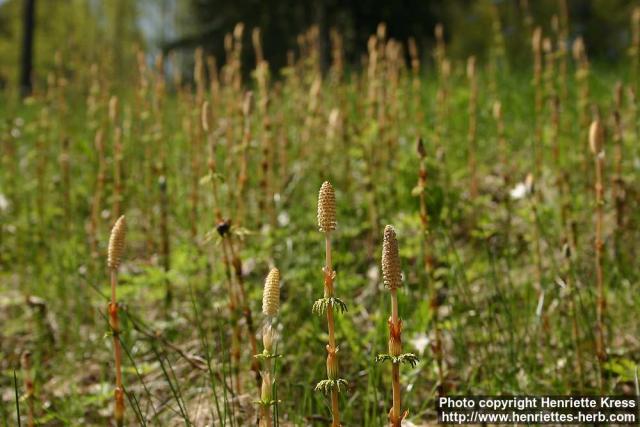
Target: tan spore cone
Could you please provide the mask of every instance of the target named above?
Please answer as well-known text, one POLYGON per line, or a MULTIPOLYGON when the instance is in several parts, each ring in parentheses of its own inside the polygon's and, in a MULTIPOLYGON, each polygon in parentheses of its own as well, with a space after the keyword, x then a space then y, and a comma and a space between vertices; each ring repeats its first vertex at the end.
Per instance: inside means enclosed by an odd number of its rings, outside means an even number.
POLYGON ((118 218, 113 227, 110 236, 108 247, 108 266, 110 269, 117 270, 120 265, 124 248, 126 232, 126 222, 124 214, 118 218))
POLYGON ((318 200, 318 214, 317 214, 319 230, 322 232, 327 233, 335 230, 337 225, 336 216, 336 203, 335 192, 331 184, 327 181, 325 181, 320 188, 318 200))
POLYGON ((382 259, 382 268, 384 284, 391 289, 396 289, 402 286, 402 276, 400 264, 398 243, 395 230, 392 226, 388 225, 384 229, 382 259))
POLYGON ((276 268, 272 268, 265 279, 262 308, 264 315, 272 317, 277 315, 279 309, 280 299, 280 271, 276 268))
POLYGON ((604 129, 600 121, 601 120, 596 120, 591 123, 589 131, 589 144, 591 152, 595 155, 599 154, 603 149, 604 133, 604 129))

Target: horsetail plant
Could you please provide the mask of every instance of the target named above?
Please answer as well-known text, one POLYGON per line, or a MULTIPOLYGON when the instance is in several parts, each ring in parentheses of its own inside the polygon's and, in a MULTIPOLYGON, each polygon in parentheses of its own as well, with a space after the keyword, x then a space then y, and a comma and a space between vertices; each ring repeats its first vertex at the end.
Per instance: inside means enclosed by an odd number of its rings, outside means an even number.
MULTIPOLYGON (((429 218, 426 201, 427 174, 426 159, 426 150, 422 138, 419 138, 416 149, 420 160, 420 165, 418 177, 418 183, 415 191, 419 192, 420 217, 423 234, 423 259, 425 274, 430 282, 434 267, 434 258, 431 251, 431 234, 429 218)), ((433 351, 436 358, 438 370, 439 388, 440 391, 444 390, 445 384, 445 377, 444 356, 440 330, 439 313, 438 289, 435 282, 432 281, 430 301, 430 305, 432 312, 434 335, 433 351)))
POLYGON ((542 80, 543 68, 542 45, 542 29, 538 26, 534 31, 531 38, 533 56, 534 72, 533 82, 534 90, 535 124, 533 153, 535 161, 535 170, 537 175, 540 176, 542 141, 542 125, 543 95, 542 80))
POLYGON ((111 301, 109 305, 109 321, 113 336, 116 379, 114 416, 117 425, 120 427, 124 425, 124 391, 122 382, 121 363, 122 358, 120 342, 119 338, 120 330, 117 301, 116 297, 117 273, 120 266, 125 243, 126 225, 125 217, 121 216, 116 222, 112 229, 109 241, 108 250, 108 267, 110 271, 111 295, 111 301))
POLYGON ((44 209, 46 197, 46 172, 48 160, 46 153, 47 152, 46 145, 47 138, 50 133, 51 122, 49 116, 49 109, 45 107, 41 111, 39 115, 38 128, 39 126, 39 135, 36 141, 36 151, 40 154, 36 163, 36 170, 37 194, 36 203, 39 221, 44 224, 44 209))
POLYGON ((417 185, 414 191, 418 193, 419 199, 420 218, 423 234, 424 249, 423 260, 425 272, 428 274, 433 270, 433 259, 430 252, 429 241, 430 226, 425 193, 427 185, 427 170, 426 151, 423 140, 422 138, 418 138, 416 149, 420 162, 419 164, 418 179, 417 185))
POLYGON ((502 170, 501 173, 503 183, 507 189, 510 185, 510 175, 508 159, 509 152, 505 129, 505 124, 503 114, 503 110, 501 101, 497 100, 492 103, 492 115, 495 122, 495 127, 499 153, 499 162, 502 170))
POLYGON ((475 56, 470 56, 467 61, 467 67, 466 72, 469 83, 468 120, 468 165, 470 173, 470 196, 472 200, 476 198, 478 194, 477 172, 476 168, 477 164, 477 104, 478 90, 476 74, 476 60, 475 56))
POLYGON ((591 123, 589 131, 589 142, 590 150, 594 157, 595 161, 595 237, 594 241, 596 284, 596 355, 598 360, 599 370, 599 387, 601 392, 603 392, 604 386, 604 363, 606 360, 606 354, 604 332, 604 322, 606 303, 604 288, 603 271, 602 260, 604 243, 602 239, 602 232, 604 216, 603 208, 604 200, 603 180, 604 158, 604 129, 599 119, 597 119, 591 123))
POLYGON ((272 427, 272 418, 271 407, 278 403, 273 398, 272 390, 275 379, 272 370, 272 359, 283 357, 275 352, 274 347, 277 337, 273 327, 274 322, 279 310, 280 300, 280 271, 276 268, 272 268, 266 278, 263 293, 262 311, 266 318, 263 328, 263 352, 254 356, 255 358, 264 361, 264 366, 261 374, 262 380, 260 399, 256 402, 260 406, 259 413, 259 427, 272 427))
MULTIPOLYGON (((244 278, 242 270, 242 262, 231 238, 231 219, 223 219, 219 198, 219 191, 217 183, 216 145, 211 133, 211 110, 209 102, 205 101, 201 108, 201 124, 210 146, 210 153, 208 164, 211 180, 216 226, 216 230, 220 237, 229 299, 229 308, 231 315, 234 319, 232 346, 231 353, 235 362, 236 390, 239 391, 240 384, 239 371, 240 349, 239 344, 241 336, 238 320, 240 314, 238 310, 241 308, 249 332, 248 336, 253 355, 257 353, 257 343, 253 326, 252 315, 244 287, 244 278), (232 276, 232 268, 234 273, 232 276)), ((256 360, 252 360, 251 368, 254 373, 257 385, 260 386, 260 378, 259 365, 256 360)))
MULTIPOLYGON (((511 184, 511 176, 509 162, 509 149, 506 136, 505 127, 505 123, 503 115, 503 110, 501 101, 497 100, 493 102, 492 109, 492 115, 494 119, 496 132, 501 176, 503 184, 506 188, 509 188, 511 184)), ((512 214, 512 208, 510 198, 510 197, 504 197, 504 202, 506 214, 506 225, 505 230, 506 242, 510 241, 512 214)))
POLYGON ((109 102, 109 120, 113 130, 113 185, 112 218, 119 218, 122 201, 122 162, 123 158, 122 133, 122 129, 119 123, 119 104, 117 96, 113 96, 109 102))
POLYGON ((492 98, 496 98, 498 94, 498 80, 500 72, 503 68, 506 62, 506 50, 502 24, 500 18, 500 12, 496 3, 491 3, 490 11, 493 37, 489 50, 489 61, 488 65, 489 77, 489 93, 492 98))
POLYGON ((28 406, 28 421, 27 426, 31 427, 35 426, 35 411, 34 407, 35 395, 35 390, 31 359, 31 352, 25 351, 21 356, 21 364, 25 389, 25 395, 28 406))
MULTIPOLYGON (((72 185, 71 182, 71 175, 70 162, 71 158, 70 151, 70 138, 63 138, 61 145, 61 153, 59 160, 62 188, 62 195, 64 206, 65 218, 71 218, 71 205, 72 201, 71 190, 72 185)), ((65 225, 67 228, 71 225, 71 221, 65 221, 65 225)))
POLYGON ((204 101, 205 84, 204 73, 203 54, 202 49, 197 49, 195 55, 194 76, 197 88, 193 111, 192 115, 185 115, 185 128, 190 133, 189 144, 189 151, 191 174, 191 185, 189 197, 190 201, 190 216, 192 223, 190 228, 191 236, 195 242, 198 233, 198 227, 200 198, 201 154, 204 136, 208 129, 205 129, 201 120, 199 127, 194 122, 200 112, 200 119, 205 114, 204 101), (197 110, 201 107, 200 111, 197 110))
POLYGON ((560 126, 560 97, 554 94, 550 100, 551 108, 551 121, 550 144, 552 149, 556 175, 555 183, 557 190, 559 201, 560 220, 561 226, 571 248, 575 250, 575 240, 570 219, 570 204, 566 194, 570 191, 568 175, 561 161, 560 126))
POLYGON ((438 85, 436 95, 437 104, 436 119, 436 124, 434 129, 435 145, 441 156, 445 156, 444 147, 444 140, 446 139, 448 111, 449 107, 448 101, 449 97, 449 80, 451 72, 451 64, 446 55, 446 47, 444 37, 444 26, 439 22, 434 29, 434 33, 436 38, 435 59, 436 59, 438 75, 437 80, 438 85))
POLYGON ((105 152, 103 140, 103 133, 102 129, 98 129, 96 133, 94 142, 97 156, 98 166, 96 181, 92 198, 89 230, 91 249, 91 255, 93 259, 98 259, 98 238, 97 238, 100 220, 100 216, 103 190, 105 185, 105 177, 106 165, 105 152))
POLYGON ((568 309, 571 319, 571 324, 572 336, 575 354, 574 365, 575 373, 578 380, 579 390, 583 390, 584 382, 582 352, 580 342, 580 331, 578 319, 578 311, 577 306, 578 290, 575 281, 571 278, 572 262, 572 251, 570 242, 567 241, 563 246, 562 276, 561 280, 567 292, 567 297, 568 309))
POLYGON ((339 394, 342 386, 347 386, 347 380, 338 377, 339 368, 337 354, 339 349, 336 343, 334 321, 334 308, 342 313, 347 310, 346 304, 334 295, 334 286, 335 272, 332 267, 331 232, 335 230, 337 225, 336 218, 336 202, 334 189, 329 182, 325 181, 322 185, 319 192, 317 220, 320 232, 324 233, 326 262, 324 269, 324 297, 316 301, 313 306, 313 313, 326 314, 328 326, 329 343, 326 347, 327 353, 326 365, 328 378, 319 382, 314 389, 331 393, 332 427, 340 427, 339 394))
MULTIPOLYGON (((242 265, 242 261, 238 253, 231 231, 221 234, 223 241, 223 246, 226 242, 231 258, 231 262, 235 275, 240 306, 248 331, 248 338, 253 354, 257 354, 257 345, 256 334, 254 328, 252 312, 249 304, 247 295, 244 284, 244 278, 242 265)), ((251 365, 251 369, 254 373, 256 384, 260 384, 260 373, 258 361, 252 361, 251 365)))
POLYGON ((550 37, 545 37, 542 41, 542 48, 544 61, 543 80, 543 87, 544 99, 551 101, 557 96, 556 89, 556 63, 555 65, 556 57, 556 52, 554 49, 552 41, 550 37))
MULTIPOLYGON (((528 197, 530 208, 530 218, 532 229, 532 237, 534 249, 533 254, 535 266, 535 280, 534 284, 537 295, 539 310, 542 310, 544 301, 543 278, 542 251, 541 241, 540 218, 539 198, 537 197, 537 186, 533 174, 528 173, 525 178, 524 185, 525 189, 525 193, 528 197)), ((543 316, 543 323, 547 323, 547 318, 541 311, 539 315, 543 316)))
MULTIPOLYGON (((242 121, 242 129, 241 148, 238 154, 238 173, 237 177, 238 183, 235 195, 235 200, 236 222, 241 225, 244 224, 245 214, 245 198, 247 189, 249 161, 249 151, 252 138, 251 126, 253 110, 252 106, 253 100, 253 92, 249 91, 244 94, 241 111, 242 121)), ((228 132, 232 131, 232 127, 228 127, 228 132)))
POLYGON ((399 367, 401 363, 408 363, 412 366, 416 365, 418 361, 417 357, 411 353, 402 353, 402 341, 401 336, 402 322, 399 316, 397 291, 402 285, 402 276, 400 264, 398 244, 395 231, 391 225, 387 225, 384 230, 382 256, 381 260, 384 284, 390 290, 391 298, 391 316, 388 321, 389 327, 388 353, 377 355, 376 362, 391 361, 392 365, 392 394, 393 404, 389 414, 390 427, 400 427, 402 421, 409 411, 401 412, 401 392, 399 367))
MULTIPOLYGON (((585 45, 582 37, 577 37, 572 45, 572 53, 576 63, 575 79, 578 93, 577 98, 577 107, 579 119, 579 127, 581 134, 580 139, 589 137, 582 132, 588 131, 589 123, 590 90, 589 81, 590 68, 585 45)), ((586 176, 590 176, 588 152, 581 150, 584 172, 586 176)))
MULTIPOLYGON (((412 75, 413 108, 416 116, 416 123, 423 123, 425 115, 421 96, 422 92, 421 89, 422 81, 420 77, 420 56, 415 38, 411 37, 408 40, 408 46, 412 75)), ((417 133, 417 126, 416 131, 417 133)))
POLYGON ((559 74, 558 72, 560 91, 560 97, 563 104, 567 102, 568 90, 567 82, 568 72, 568 57, 569 35, 569 8, 567 0, 561 0, 559 3, 560 14, 558 22, 558 29, 557 50, 556 55, 559 62, 559 74))
POLYGON ((636 91, 640 90, 640 18, 640 7, 635 7, 631 16, 631 45, 629 51, 629 55, 631 56, 632 66, 631 72, 635 79, 631 83, 636 91))
POLYGON ((623 87, 621 82, 617 82, 615 89, 615 110, 613 113, 613 136, 614 154, 613 158, 614 168, 613 175, 611 179, 611 197, 613 201, 615 210, 615 223, 614 244, 613 242, 614 252, 618 258, 624 255, 620 248, 621 238, 621 231, 623 227, 624 220, 625 202, 623 170, 624 135, 623 126, 622 111, 623 87))

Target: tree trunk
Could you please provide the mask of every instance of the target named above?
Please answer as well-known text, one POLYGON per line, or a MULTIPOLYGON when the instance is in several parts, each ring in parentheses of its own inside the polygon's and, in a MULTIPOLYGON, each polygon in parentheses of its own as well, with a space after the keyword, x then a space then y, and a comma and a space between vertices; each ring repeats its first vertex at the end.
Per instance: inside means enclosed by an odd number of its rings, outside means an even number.
POLYGON ((20 86, 21 96, 24 97, 31 94, 33 87, 32 77, 33 59, 34 29, 35 31, 35 4, 36 0, 24 0, 23 17, 23 37, 21 63, 19 80, 20 82, 20 86))

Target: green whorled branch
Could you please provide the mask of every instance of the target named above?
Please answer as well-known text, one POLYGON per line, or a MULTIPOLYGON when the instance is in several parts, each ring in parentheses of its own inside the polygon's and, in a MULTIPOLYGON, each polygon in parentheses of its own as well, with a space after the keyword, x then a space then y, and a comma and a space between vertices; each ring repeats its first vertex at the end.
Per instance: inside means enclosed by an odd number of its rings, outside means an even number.
POLYGON ((268 360, 278 358, 282 358, 283 354, 272 353, 268 352, 265 348, 262 353, 254 355, 253 357, 258 359, 261 360, 268 360))
POLYGON ((322 392, 327 393, 330 391, 335 389, 339 392, 341 392, 341 386, 346 387, 348 384, 347 380, 340 378, 336 379, 325 379, 320 381, 315 387, 315 391, 324 391, 322 392))
POLYGON ((328 307, 330 306, 336 309, 342 313, 348 311, 346 304, 339 298, 331 296, 332 297, 327 297, 321 298, 315 301, 313 305, 312 312, 321 315, 325 314, 328 307))
POLYGON ((382 363, 388 361, 390 361, 395 364, 403 364, 401 363, 412 365, 410 366, 415 367, 419 361, 418 357, 412 353, 405 353, 398 356, 393 356, 387 353, 383 353, 376 356, 375 361, 378 363, 382 363))
POLYGON ((273 400, 263 401, 262 399, 258 399, 253 401, 254 404, 266 407, 270 407, 282 402, 281 400, 273 400))

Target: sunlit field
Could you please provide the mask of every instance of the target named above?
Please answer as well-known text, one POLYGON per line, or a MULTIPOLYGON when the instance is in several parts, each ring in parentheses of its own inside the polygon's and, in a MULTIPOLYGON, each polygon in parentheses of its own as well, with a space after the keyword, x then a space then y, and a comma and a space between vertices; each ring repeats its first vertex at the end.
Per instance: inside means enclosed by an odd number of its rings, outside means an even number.
POLYGON ((499 13, 494 14, 491 46, 486 56, 454 57, 448 51, 446 26, 436 25, 433 46, 389 37, 384 23, 370 36, 365 56, 356 65, 345 60, 342 33, 331 30, 329 67, 322 67, 318 27, 301 34, 285 68, 271 68, 263 52, 261 31, 238 23, 224 40, 226 55, 215 58, 200 48, 187 58, 153 53, 135 45, 123 45, 121 73, 111 60, 82 63, 70 48, 48 53, 51 66, 35 80, 32 94, 21 99, 11 85, 0 92, 0 415, 3 424, 31 426, 180 426, 401 426, 425 426, 436 422, 435 398, 445 395, 637 395, 639 342, 640 140, 640 7, 628 19, 630 38, 624 56, 614 64, 590 59, 588 43, 569 32, 570 18, 560 11, 552 23, 524 22, 512 36, 523 40, 525 62, 508 61, 499 13))

